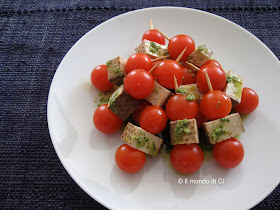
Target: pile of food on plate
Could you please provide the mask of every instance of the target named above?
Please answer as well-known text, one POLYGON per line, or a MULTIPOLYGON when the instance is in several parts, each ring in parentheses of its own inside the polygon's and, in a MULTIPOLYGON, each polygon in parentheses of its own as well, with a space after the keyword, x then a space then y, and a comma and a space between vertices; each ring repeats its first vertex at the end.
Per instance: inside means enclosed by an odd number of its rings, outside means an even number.
POLYGON ((120 138, 125 143, 116 150, 115 161, 119 168, 128 173, 133 173, 142 169, 146 161, 146 155, 157 156, 161 151, 163 144, 170 152, 170 161, 174 169, 183 174, 193 173, 201 167, 204 160, 204 151, 212 151, 216 162, 221 166, 227 168, 234 168, 240 164, 244 156, 244 150, 242 144, 237 138, 245 129, 240 115, 249 114, 257 108, 259 101, 258 96, 254 90, 243 86, 244 81, 239 74, 232 70, 224 71, 219 62, 211 58, 213 51, 203 43, 196 48, 193 39, 187 35, 181 34, 170 38, 154 27, 151 21, 151 29, 144 33, 141 44, 135 49, 136 53, 126 59, 120 56, 109 59, 105 65, 100 65, 94 68, 91 74, 91 82, 98 90, 110 95, 107 99, 101 96, 99 107, 94 112, 93 121, 96 128, 102 133, 111 134, 121 129, 123 123, 125 127, 120 138))

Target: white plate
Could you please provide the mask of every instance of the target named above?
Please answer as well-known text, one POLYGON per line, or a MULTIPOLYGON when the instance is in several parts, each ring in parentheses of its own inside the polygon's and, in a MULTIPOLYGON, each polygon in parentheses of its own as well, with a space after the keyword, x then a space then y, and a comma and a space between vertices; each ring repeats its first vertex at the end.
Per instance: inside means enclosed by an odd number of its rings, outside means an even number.
POLYGON ((260 41, 246 30, 231 22, 215 15, 192 9, 168 7, 144 9, 127 13, 108 20, 90 31, 79 40, 70 50, 61 62, 53 79, 49 94, 48 105, 48 119, 50 135, 55 149, 62 163, 67 171, 79 186, 93 198, 108 208, 121 209, 246 209, 255 205, 267 196, 280 182, 279 148, 280 124, 279 100, 278 93, 280 89, 280 63, 270 50, 260 41), (122 144, 119 133, 112 135, 105 135, 97 131, 93 125, 92 118, 96 105, 94 101, 98 93, 90 84, 90 73, 93 68, 119 55, 128 58, 139 44, 143 34, 149 27, 149 18, 153 19, 154 25, 171 37, 179 33, 187 34, 193 38, 197 45, 204 43, 211 47, 214 52, 214 56, 226 70, 233 69, 245 78, 245 86, 251 87, 259 94, 260 102, 258 109, 245 120, 246 132, 240 138, 245 150, 245 156, 241 165, 231 170, 226 170, 217 166, 213 159, 205 162, 199 171, 191 175, 185 176, 174 173, 163 157, 148 158, 144 169, 136 174, 127 174, 121 171, 115 164, 114 157, 116 149, 122 144), (178 184, 178 177, 184 180, 208 180, 210 184, 178 184), (212 184, 211 180, 224 180, 224 184, 212 184))

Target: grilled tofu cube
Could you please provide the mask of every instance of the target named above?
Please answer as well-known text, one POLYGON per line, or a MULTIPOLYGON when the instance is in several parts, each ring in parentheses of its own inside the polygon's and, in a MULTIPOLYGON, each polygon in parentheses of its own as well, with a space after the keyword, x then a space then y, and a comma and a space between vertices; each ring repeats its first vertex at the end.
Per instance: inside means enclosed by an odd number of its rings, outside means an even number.
POLYGON ((163 141, 164 140, 146 131, 141 128, 130 123, 128 123, 125 128, 121 136, 121 138, 126 144, 143 152, 150 155, 155 156, 157 155, 162 145, 163 141))
POLYGON ((201 44, 203 45, 199 45, 197 49, 189 55, 188 59, 188 63, 189 62, 193 64, 198 67, 200 67, 208 60, 209 60, 213 53, 212 50, 205 45, 201 44))
POLYGON ((159 44, 155 42, 154 42, 144 39, 140 45, 135 49, 136 53, 144 53, 146 54, 152 58, 156 58, 168 55, 168 53, 167 46, 159 44))
POLYGON ((241 102, 242 93, 243 89, 243 82, 244 82, 242 78, 236 73, 234 71, 230 70, 231 71, 228 71, 226 75, 227 75, 227 85, 225 91, 226 94, 232 99, 233 103, 233 105, 235 105, 241 102))
POLYGON ((106 64, 107 68, 108 80, 112 83, 118 86, 122 84, 125 75, 126 69, 125 70, 127 60, 124 58, 120 56, 119 56, 111 60, 109 60, 106 64))
POLYGON ((111 111, 112 111, 123 120, 127 119, 132 112, 137 109, 141 107, 140 106, 137 100, 128 95, 124 90, 123 85, 117 88, 117 89, 111 96, 109 100, 108 107, 111 111))
POLYGON ((203 95, 199 90, 197 86, 197 84, 190 84, 186 85, 182 85, 177 88, 179 89, 176 89, 176 93, 179 93, 187 96, 187 101, 189 97, 190 100, 201 100, 203 96, 203 95))
POLYGON ((185 119, 183 120, 171 121, 170 124, 170 130, 171 144, 173 145, 182 144, 186 144, 199 143, 198 131, 196 119, 188 119, 190 120, 185 119))
POLYGON ((207 137, 210 144, 215 144, 224 140, 228 139, 228 138, 236 136, 245 131, 242 120, 239 114, 240 113, 234 113, 223 118, 208 122, 204 123, 204 129, 207 137))
POLYGON ((156 82, 154 82, 154 88, 151 94, 146 98, 145 99, 153 105, 157 105, 161 107, 161 106, 165 105, 168 100, 173 94, 173 93, 156 82))

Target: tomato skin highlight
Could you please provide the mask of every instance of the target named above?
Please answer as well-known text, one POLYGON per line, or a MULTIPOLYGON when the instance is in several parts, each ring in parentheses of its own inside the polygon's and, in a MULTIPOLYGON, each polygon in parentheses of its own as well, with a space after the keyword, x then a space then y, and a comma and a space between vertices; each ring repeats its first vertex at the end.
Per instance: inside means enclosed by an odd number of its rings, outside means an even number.
POLYGON ((165 38, 156 30, 152 29, 147 31, 143 34, 142 38, 142 42, 144 39, 155 42, 162 45, 165 45, 165 38))
POLYGON ((241 114, 248 114, 254 111, 258 106, 259 102, 259 98, 256 92, 250 88, 244 87, 242 93, 241 103, 235 106, 234 109, 241 114))
POLYGON ((146 54, 142 53, 136 53, 132 55, 127 59, 126 68, 126 74, 127 74, 133 70, 136 69, 143 69, 147 71, 149 71, 152 67, 152 61, 150 57, 146 54))
POLYGON ((219 90, 212 90, 214 91, 210 91, 204 95, 200 103, 200 111, 203 116, 209 120, 214 120, 225 117, 226 116, 229 114, 232 108, 232 103, 230 98, 223 92, 219 90))
POLYGON ((146 161, 146 157, 144 153, 143 152, 129 146, 130 145, 124 144, 117 149, 115 156, 115 160, 118 167, 122 170, 128 173, 135 173, 141 170, 144 166, 146 161))
POLYGON ((183 81, 183 79, 184 73, 182 68, 179 63, 173 60, 167 59, 168 60, 163 60, 153 72, 153 76, 155 81, 159 83, 161 85, 169 89, 175 89, 174 80, 174 76, 176 77, 178 85, 181 85, 183 81))
POLYGON ((198 105, 196 101, 187 101, 185 95, 177 94, 175 94, 169 99, 165 107, 166 113, 168 118, 172 121, 178 120, 182 120, 186 118, 189 119, 196 118, 198 111, 198 105))
POLYGON ((111 90, 114 86, 115 85, 108 81, 107 66, 105 65, 99 65, 92 70, 91 75, 91 81, 94 86, 99 90, 102 91, 106 91, 111 90))
POLYGON ((174 36, 171 40, 170 38, 168 46, 168 50, 170 57, 174 60, 178 59, 177 58, 186 47, 187 47, 186 51, 185 52, 180 60, 180 62, 182 62, 186 61, 188 57, 195 49, 195 44, 194 40, 190 37, 186 35, 182 34, 174 36))
POLYGON ((124 90, 132 97, 136 99, 144 99, 149 96, 152 92, 154 87, 154 80, 152 75, 148 72, 142 69, 137 69, 132 71, 125 77, 124 82, 124 90))
POLYGON ((217 163, 221 166, 225 168, 233 168, 237 166, 242 162, 244 155, 244 149, 240 141, 233 137, 226 140, 220 142, 214 145, 213 151, 213 155, 217 163))
POLYGON ((204 159, 204 155, 202 150, 198 145, 194 144, 187 145, 185 144, 180 144, 182 145, 177 145, 171 150, 170 155, 170 160, 174 169, 178 172, 183 174, 187 174, 192 173, 198 170, 202 165, 204 159))
POLYGON ((139 101, 140 108, 132 112, 132 116, 134 121, 137 125, 140 125, 140 116, 143 110, 149 106, 151 106, 151 102, 150 104, 149 102, 145 100, 140 100, 142 101, 139 101))
POLYGON ((111 134, 119 130, 120 129, 123 122, 119 117, 108 108, 108 104, 106 104, 99 106, 95 111, 93 117, 93 121, 96 128, 101 132, 107 134, 111 134))
POLYGON ((205 93, 209 92, 209 89, 208 84, 206 78, 205 71, 207 71, 207 73, 211 82, 211 83, 213 90, 219 90, 223 91, 225 88, 227 83, 226 76, 225 72, 219 67, 215 65, 207 65, 203 67, 202 67, 200 71, 197 72, 196 80, 197 84, 198 87, 201 92, 205 94, 205 93))
POLYGON ((165 112, 161 107, 157 106, 149 106, 142 111, 140 118, 140 124, 141 128, 142 128, 148 132, 155 134, 159 133, 165 129, 167 122, 167 116, 165 112))

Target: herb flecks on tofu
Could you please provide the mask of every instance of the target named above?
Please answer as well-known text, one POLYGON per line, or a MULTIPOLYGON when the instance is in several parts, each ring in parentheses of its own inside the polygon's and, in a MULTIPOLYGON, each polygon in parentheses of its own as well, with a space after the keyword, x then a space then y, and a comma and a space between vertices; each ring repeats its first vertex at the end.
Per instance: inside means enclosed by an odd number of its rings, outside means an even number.
POLYGON ((185 120, 180 120, 176 123, 175 130, 175 136, 177 140, 183 139, 181 138, 186 134, 191 134, 192 132, 188 129, 187 125, 188 127, 188 123, 187 119, 183 119, 185 120))
POLYGON ((229 131, 223 124, 219 124, 221 125, 216 126, 214 130, 212 131, 211 136, 214 141, 217 141, 221 135, 229 133, 229 131))

